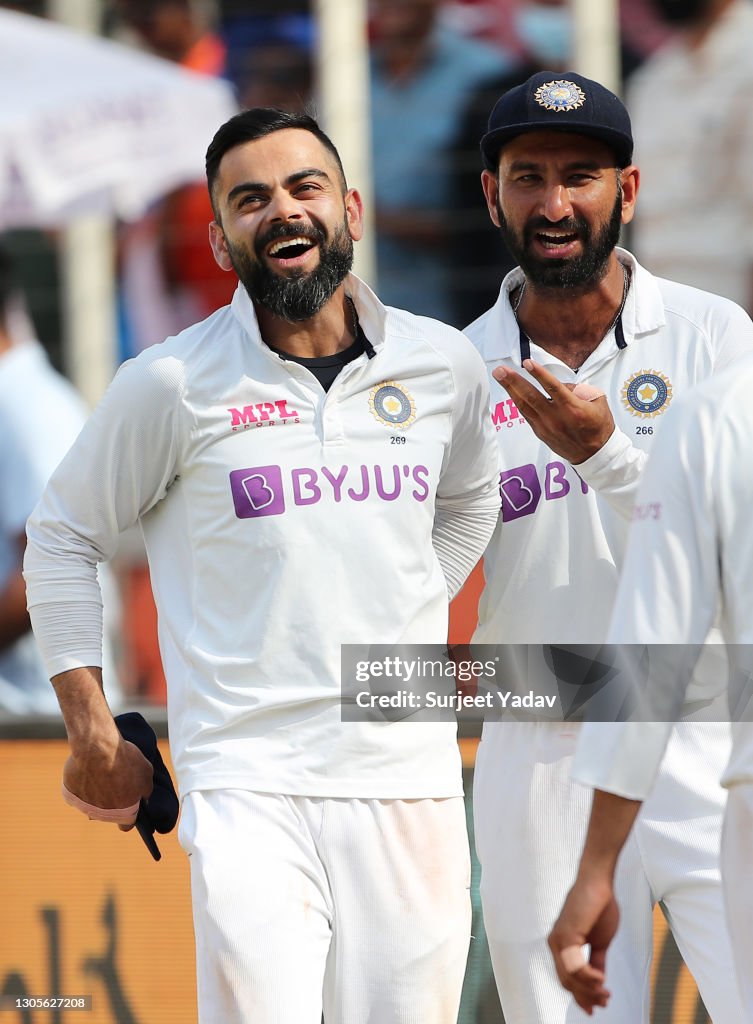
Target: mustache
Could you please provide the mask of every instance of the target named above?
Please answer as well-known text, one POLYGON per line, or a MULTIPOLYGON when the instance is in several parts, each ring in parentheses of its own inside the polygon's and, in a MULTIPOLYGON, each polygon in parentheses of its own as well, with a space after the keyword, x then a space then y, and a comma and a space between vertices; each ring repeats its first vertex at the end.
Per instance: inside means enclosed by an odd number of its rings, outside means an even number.
POLYGON ((307 225, 297 222, 297 223, 272 225, 262 236, 257 237, 254 248, 257 256, 261 256, 266 248, 272 243, 282 238, 290 238, 298 236, 312 238, 320 245, 326 243, 326 234, 322 229, 312 224, 307 225))
POLYGON ((525 241, 529 243, 537 232, 555 229, 571 233, 576 233, 587 239, 590 235, 590 228, 583 217, 574 217, 564 218, 557 222, 552 222, 543 216, 531 218, 525 225, 525 241))

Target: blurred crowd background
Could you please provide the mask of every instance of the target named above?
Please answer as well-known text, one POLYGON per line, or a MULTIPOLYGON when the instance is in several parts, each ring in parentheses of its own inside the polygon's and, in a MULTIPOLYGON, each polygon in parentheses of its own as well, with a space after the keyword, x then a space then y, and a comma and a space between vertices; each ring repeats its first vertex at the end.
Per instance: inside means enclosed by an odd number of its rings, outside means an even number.
MULTIPOLYGON (((487 215, 480 187, 478 142, 494 102, 505 91, 543 68, 556 77, 573 66, 573 12, 567 0, 373 0, 369 3, 370 129, 376 241, 376 287, 383 301, 442 319, 462 328, 492 304, 511 261, 487 215)), ((635 122, 636 161, 644 173, 637 220, 626 241, 652 272, 724 294, 753 311, 753 8, 750 0, 621 0, 620 9, 621 88, 635 122)), ((20 382, 59 389, 71 400, 65 345, 65 261, 77 258, 55 229, 19 228, 1 233, 0 338, 0 708, 11 714, 50 710, 49 695, 25 685, 9 653, 28 638, 18 598, 22 523, 31 510, 19 500, 22 479, 28 505, 56 461, 42 435, 23 438, 17 409, 20 382), (17 350, 38 340, 58 375, 37 360, 35 377, 21 367, 17 350)), ((96 29, 100 34, 205 75, 230 81, 240 107, 266 105, 317 113, 316 12, 305 0, 100 0, 96 29)), ((230 299, 235 283, 215 266, 206 238, 211 212, 201 177, 158 198, 140 219, 116 225, 117 361, 122 361, 206 315, 230 299)), ((156 619, 139 537, 130 537, 113 563, 119 600, 112 598, 114 676, 110 690, 116 701, 164 704, 165 688, 156 643, 156 619)), ((0 7, 51 19, 60 8, 54 0, 29 0, 0 7)), ((55 89, 55 66, 50 68, 49 89, 55 89)))

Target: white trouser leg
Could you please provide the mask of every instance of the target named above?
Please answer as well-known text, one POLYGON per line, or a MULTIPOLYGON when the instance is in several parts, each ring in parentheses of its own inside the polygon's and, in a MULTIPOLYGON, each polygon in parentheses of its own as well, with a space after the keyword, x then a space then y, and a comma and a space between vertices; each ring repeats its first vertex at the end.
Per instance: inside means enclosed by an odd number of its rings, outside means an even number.
MULTIPOLYGON (((579 1024, 593 1019, 581 1011, 558 981, 546 940, 575 876, 590 811, 591 791, 570 781, 570 767, 576 739, 575 730, 542 723, 487 723, 476 761, 474 795, 476 846, 482 868, 481 893, 485 924, 494 971, 507 1024, 579 1024)), ((640 1024, 648 1021, 650 962, 652 947, 652 898, 633 842, 628 843, 619 863, 616 884, 622 923, 607 958, 608 987, 612 994, 608 1008, 597 1011, 601 1024, 640 1024)))
POLYGON ((291 798, 237 790, 189 792, 183 802, 179 839, 190 856, 200 1024, 320 1024, 323 978, 331 936, 331 916, 326 875, 319 862, 308 825, 291 798))
POLYGON ((724 895, 738 987, 745 1013, 744 1020, 753 1021, 753 878, 751 874, 753 866, 753 783, 739 783, 730 788, 724 823, 722 847, 722 874, 724 895))
POLYGON ((463 800, 459 797, 442 800, 387 801, 328 800, 319 845, 331 887, 334 911, 333 935, 324 988, 325 1021, 329 1024, 456 1024, 470 937, 470 861, 463 800))
POLYGON ((645 868, 655 897, 663 903, 669 925, 685 962, 695 979, 704 1002, 714 1024, 735 1024, 746 1019, 738 995, 721 885, 720 854, 722 824, 726 795, 718 781, 729 757, 729 726, 722 723, 686 723, 673 730, 662 765, 661 774, 638 819, 636 834, 645 868))
POLYGON ((290 797, 234 790, 189 793, 184 800, 179 837, 191 860, 200 1024, 319 1024, 323 1005, 327 1024, 456 1024, 470 934, 470 862, 462 798, 408 801, 346 800, 290 797))

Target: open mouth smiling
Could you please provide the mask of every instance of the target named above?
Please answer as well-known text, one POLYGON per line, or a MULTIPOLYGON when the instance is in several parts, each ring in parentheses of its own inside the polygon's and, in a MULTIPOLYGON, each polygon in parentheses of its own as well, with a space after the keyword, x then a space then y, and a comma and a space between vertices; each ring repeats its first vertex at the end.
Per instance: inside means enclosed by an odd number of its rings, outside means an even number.
POLYGON ((570 245, 578 240, 578 233, 573 231, 569 232, 559 231, 551 230, 536 232, 534 237, 544 249, 555 252, 570 245))
POLYGON ((267 250, 267 256, 281 262, 285 262, 297 259, 302 257, 316 246, 317 242, 312 238, 308 236, 296 236, 277 240, 270 245, 267 250))

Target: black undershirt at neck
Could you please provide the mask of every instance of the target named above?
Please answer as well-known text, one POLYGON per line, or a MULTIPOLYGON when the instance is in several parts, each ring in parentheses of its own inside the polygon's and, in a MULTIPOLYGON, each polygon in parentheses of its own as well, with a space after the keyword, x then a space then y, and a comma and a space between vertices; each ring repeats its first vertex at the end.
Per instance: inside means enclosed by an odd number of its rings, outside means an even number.
POLYGON ((321 357, 301 357, 285 352, 270 345, 271 349, 284 359, 298 364, 308 369, 317 379, 326 393, 344 366, 353 361, 364 352, 373 352, 359 324, 355 340, 349 347, 333 354, 321 357))

